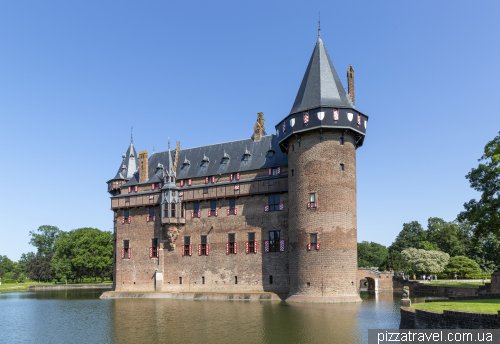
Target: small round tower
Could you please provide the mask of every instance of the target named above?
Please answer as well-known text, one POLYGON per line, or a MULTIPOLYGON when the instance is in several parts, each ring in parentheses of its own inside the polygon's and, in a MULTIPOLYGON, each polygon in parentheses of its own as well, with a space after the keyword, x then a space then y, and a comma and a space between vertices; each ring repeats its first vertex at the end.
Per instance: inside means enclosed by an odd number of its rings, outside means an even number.
POLYGON ((317 42, 290 114, 276 127, 281 149, 288 153, 289 210, 289 247, 290 301, 323 302, 339 302, 360 301, 357 283, 357 231, 356 190, 356 149, 362 145, 364 139, 368 117, 355 109, 345 92, 320 36, 317 42))

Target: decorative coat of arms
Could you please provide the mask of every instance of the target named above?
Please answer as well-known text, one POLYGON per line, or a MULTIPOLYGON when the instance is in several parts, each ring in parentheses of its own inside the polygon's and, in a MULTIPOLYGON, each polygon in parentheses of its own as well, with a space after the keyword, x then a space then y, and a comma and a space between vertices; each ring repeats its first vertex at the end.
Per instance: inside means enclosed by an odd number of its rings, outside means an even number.
POLYGON ((318 112, 317 114, 318 118, 320 121, 323 120, 325 113, 323 112, 318 112))
POLYGON ((295 118, 291 118, 290 121, 290 126, 293 127, 295 123, 295 118))
POLYGON ((351 122, 353 118, 353 114, 349 112, 348 114, 347 112, 347 117, 350 122, 351 122))

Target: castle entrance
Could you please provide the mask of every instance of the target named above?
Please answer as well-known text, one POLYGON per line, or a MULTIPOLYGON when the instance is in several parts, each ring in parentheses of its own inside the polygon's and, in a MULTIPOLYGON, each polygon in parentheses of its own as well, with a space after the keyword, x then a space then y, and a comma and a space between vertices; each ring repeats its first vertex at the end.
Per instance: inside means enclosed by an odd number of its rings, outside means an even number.
POLYGON ((360 289, 364 290, 373 291, 378 290, 377 285, 377 280, 370 277, 365 277, 361 279, 360 278, 359 287, 360 289))

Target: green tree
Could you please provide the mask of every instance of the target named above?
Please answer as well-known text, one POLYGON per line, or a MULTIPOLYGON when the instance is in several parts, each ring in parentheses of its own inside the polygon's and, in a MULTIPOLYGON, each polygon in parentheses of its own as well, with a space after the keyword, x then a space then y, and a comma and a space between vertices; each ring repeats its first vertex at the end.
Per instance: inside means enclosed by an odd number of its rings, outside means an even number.
POLYGON ((74 256, 71 263, 78 268, 85 268, 90 271, 93 276, 101 276, 101 282, 104 282, 104 277, 110 274, 112 270, 113 260, 113 235, 108 231, 100 231, 99 229, 91 228, 81 228, 75 231, 80 231, 79 236, 75 243, 74 256))
POLYGON ((54 275, 50 268, 51 259, 53 254, 51 253, 45 256, 39 256, 37 255, 31 259, 27 266, 28 276, 31 279, 39 281, 37 282, 43 281, 47 282, 53 279, 54 275))
POLYGON ((427 251, 422 249, 408 248, 410 249, 403 250, 402 253, 405 262, 407 262, 411 267, 412 271, 416 272, 420 272, 433 274, 437 274, 442 272, 445 268, 449 261, 449 254, 444 252, 438 251, 427 251))
POLYGON ((450 256, 463 255, 465 251, 461 235, 461 230, 457 224, 453 222, 447 222, 440 218, 434 217, 428 219, 428 226, 426 235, 427 237, 427 241, 434 244, 442 251, 448 253, 450 256))
POLYGON ((364 241, 357 244, 358 260, 358 267, 381 267, 382 263, 384 262, 388 255, 388 251, 386 247, 377 243, 364 241))
POLYGON ((18 262, 18 268, 21 274, 27 275, 27 266, 29 263, 29 261, 36 255, 32 252, 28 252, 30 253, 23 253, 21 256, 21 257, 18 262))
POLYGON ((440 251, 439 247, 438 246, 435 242, 432 243, 428 241, 424 241, 420 242, 418 247, 419 249, 423 249, 427 251, 440 251))
POLYGON ((411 222, 403 224, 403 228, 396 238, 394 242, 389 248, 389 253, 394 251, 401 252, 408 248, 415 248, 419 246, 419 243, 426 240, 426 234, 421 225, 416 221, 411 222))
POLYGON ((54 252, 53 248, 57 237, 61 232, 58 227, 54 226, 45 225, 40 227, 35 231, 30 231, 31 238, 29 243, 37 248, 37 255, 44 257, 54 252))
POLYGON ((60 279, 64 279, 66 284, 70 276, 74 274, 74 270, 71 261, 73 257, 74 242, 71 241, 70 233, 62 232, 58 237, 54 245, 54 254, 51 263, 51 269, 60 279))
POLYGON ((395 271, 393 272, 403 271, 406 273, 410 272, 411 267, 408 263, 404 261, 404 259, 403 255, 399 252, 394 250, 394 251, 390 252, 386 258, 381 265, 380 270, 387 271, 395 271))
POLYGON ((478 263, 471 259, 465 256, 458 256, 450 258, 445 271, 450 274, 455 273, 459 274, 462 278, 466 273, 480 273, 481 271, 478 263))
POLYGON ((7 274, 13 272, 14 268, 14 262, 11 260, 5 255, 1 256, 0 254, 0 278, 2 278, 7 274))
POLYGON ((497 135, 493 140, 487 143, 484 149, 484 153, 478 161, 480 162, 478 167, 471 170, 466 176, 469 181, 472 188, 481 193, 479 201, 473 199, 463 205, 465 210, 460 213, 458 217, 460 221, 468 221, 474 228, 474 234, 477 238, 482 237, 487 237, 492 234, 498 239, 500 239, 500 162, 500 135, 497 135))

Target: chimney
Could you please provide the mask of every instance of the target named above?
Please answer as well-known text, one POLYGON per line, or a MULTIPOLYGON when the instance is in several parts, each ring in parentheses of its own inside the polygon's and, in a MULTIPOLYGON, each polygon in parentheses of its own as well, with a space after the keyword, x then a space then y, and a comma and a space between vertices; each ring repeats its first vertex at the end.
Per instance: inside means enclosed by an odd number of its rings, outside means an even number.
POLYGON ((352 66, 350 65, 347 72, 348 86, 348 90, 349 96, 353 105, 355 105, 354 86, 354 70, 352 66))
POLYGON ((257 120, 254 126, 254 133, 253 137, 254 141, 259 141, 261 137, 261 136, 265 135, 264 115, 261 111, 260 113, 259 111, 257 120))
POLYGON ((174 171, 178 170, 177 169, 178 160, 180 148, 180 142, 177 142, 176 145, 175 155, 174 162, 174 171))
POLYGON ((139 172, 139 182, 141 183, 145 182, 148 178, 148 152, 149 151, 145 150, 139 153, 139 161, 140 165, 139 172))

